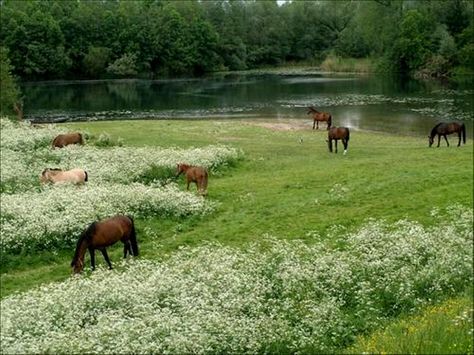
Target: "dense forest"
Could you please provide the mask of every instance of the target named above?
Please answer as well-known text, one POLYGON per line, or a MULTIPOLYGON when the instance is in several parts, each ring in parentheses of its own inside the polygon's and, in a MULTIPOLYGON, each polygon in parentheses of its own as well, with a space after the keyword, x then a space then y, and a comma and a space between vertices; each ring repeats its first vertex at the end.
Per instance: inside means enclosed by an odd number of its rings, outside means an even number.
POLYGON ((474 39, 473 2, 468 0, 423 1, 419 0, 317 1, 293 1, 217 0, 213 1, 155 0, 129 1, 122 0, 72 1, 44 0, 40 1, 0 0, 1 17, 0 52, 2 93, 1 98, 1 113, 16 111, 21 116, 21 98, 13 76, 21 80, 90 79, 131 77, 156 78, 175 76, 195 76, 217 71, 244 70, 292 63, 318 65, 332 59, 356 58, 369 63, 369 71, 403 72, 424 77, 446 77, 474 72, 474 39))
POLYGON ((429 69, 435 75, 448 74, 455 67, 474 68, 474 47, 473 2, 462 0, 428 1, 406 0, 336 1, 244 1, 240 0, 194 1, 145 0, 141 1, 108 0, 94 1, 68 1, 48 0, 36 1, 2 0, 0 4, 1 12, 1 43, 7 50, 13 73, 22 79, 35 80, 66 78, 151 77, 194 75, 223 70, 241 70, 295 62, 318 63, 329 55, 344 57, 377 59, 378 70, 410 72, 429 69))

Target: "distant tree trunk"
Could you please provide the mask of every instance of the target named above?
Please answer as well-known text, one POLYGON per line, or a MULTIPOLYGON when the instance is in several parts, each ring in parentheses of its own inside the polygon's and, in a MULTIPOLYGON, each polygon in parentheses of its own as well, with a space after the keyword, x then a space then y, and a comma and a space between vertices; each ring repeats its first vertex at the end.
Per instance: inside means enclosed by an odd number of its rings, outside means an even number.
POLYGON ((21 121, 23 120, 23 104, 20 102, 16 102, 13 106, 14 111, 17 113, 18 120, 21 121))

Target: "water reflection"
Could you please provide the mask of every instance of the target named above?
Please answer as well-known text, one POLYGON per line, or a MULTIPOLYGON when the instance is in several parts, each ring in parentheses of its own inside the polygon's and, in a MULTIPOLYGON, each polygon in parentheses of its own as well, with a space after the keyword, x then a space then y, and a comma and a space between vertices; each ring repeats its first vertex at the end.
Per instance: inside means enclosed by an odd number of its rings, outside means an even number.
POLYGON ((27 118, 36 121, 139 119, 162 119, 185 118, 193 119, 236 118, 297 118, 307 120, 306 107, 312 105, 332 113, 334 124, 356 128, 424 135, 437 121, 453 119, 466 121, 471 133, 473 118, 472 86, 468 83, 454 87, 443 86, 438 83, 428 83, 396 77, 382 77, 341 75, 333 76, 313 73, 309 75, 225 75, 201 79, 86 81, 27 83, 22 87, 25 97, 25 113, 27 118))

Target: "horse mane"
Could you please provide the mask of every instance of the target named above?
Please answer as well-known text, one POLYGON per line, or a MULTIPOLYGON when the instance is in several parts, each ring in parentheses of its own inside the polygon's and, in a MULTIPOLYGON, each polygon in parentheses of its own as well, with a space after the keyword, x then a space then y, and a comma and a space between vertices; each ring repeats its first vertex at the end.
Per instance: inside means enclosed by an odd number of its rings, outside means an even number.
POLYGON ((62 169, 56 168, 47 168, 43 170, 42 175, 43 177, 47 170, 48 171, 52 172, 55 171, 62 171, 62 169))
POLYGON ((316 110, 314 106, 312 106, 308 107, 309 110, 316 113, 320 113, 320 111, 316 110))
POLYGON ((431 137, 434 137, 436 133, 437 128, 441 125, 445 123, 442 122, 440 123, 439 123, 433 127, 433 129, 431 131, 431 137))
POLYGON ((97 222, 94 222, 88 226, 81 234, 77 242, 76 247, 75 253, 72 261, 71 262, 71 266, 74 266, 77 261, 79 257, 80 247, 83 242, 88 242, 91 240, 94 233, 96 229, 97 222))

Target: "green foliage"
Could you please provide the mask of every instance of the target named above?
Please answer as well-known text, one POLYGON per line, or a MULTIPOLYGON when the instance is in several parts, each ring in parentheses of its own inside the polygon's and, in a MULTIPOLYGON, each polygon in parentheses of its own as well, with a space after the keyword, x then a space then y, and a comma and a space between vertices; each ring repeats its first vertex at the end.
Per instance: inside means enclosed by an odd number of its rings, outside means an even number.
POLYGON ((295 1, 279 4, 275 1, 174 1, 170 0, 154 1, 21 1, 5 0, 0 3, 2 20, 0 38, 3 45, 9 49, 15 74, 28 79, 73 78, 115 76, 119 77, 148 76, 198 75, 219 70, 243 70, 295 61, 321 61, 331 52, 339 56, 360 58, 371 57, 382 61, 385 70, 412 72, 431 64, 433 56, 441 55, 448 63, 448 73, 458 63, 464 67, 470 63, 469 45, 472 41, 472 31, 465 32, 472 24, 473 3, 467 0, 431 1, 412 0, 362 1, 295 1))
POLYGON ((107 72, 115 75, 121 77, 131 77, 135 76, 138 72, 136 63, 137 57, 135 54, 131 54, 125 53, 124 55, 112 63, 107 67, 107 72))
POLYGON ((12 67, 9 60, 8 55, 8 50, 4 47, 0 47, 0 114, 4 115, 13 113, 14 109, 14 105, 17 104, 20 98, 20 91, 13 77, 12 72, 12 67))
POLYGON ((85 72, 92 77, 97 77, 101 75, 106 67, 111 53, 110 49, 103 47, 97 47, 91 46, 88 51, 83 60, 84 68, 85 72))
POLYGON ((431 354, 473 354, 472 322, 473 318, 472 299, 472 290, 466 296, 451 299, 434 306, 427 307, 421 312, 414 316, 406 316, 391 324, 383 330, 378 331, 366 337, 360 337, 353 346, 344 352, 352 354, 373 353, 401 354, 408 353, 431 354))
POLYGON ((432 29, 432 24, 426 16, 417 10, 409 10, 404 16, 400 25, 400 35, 394 46, 394 52, 393 54, 397 63, 397 67, 402 71, 412 71, 417 69, 424 63, 428 56, 431 45, 430 36, 432 29))

